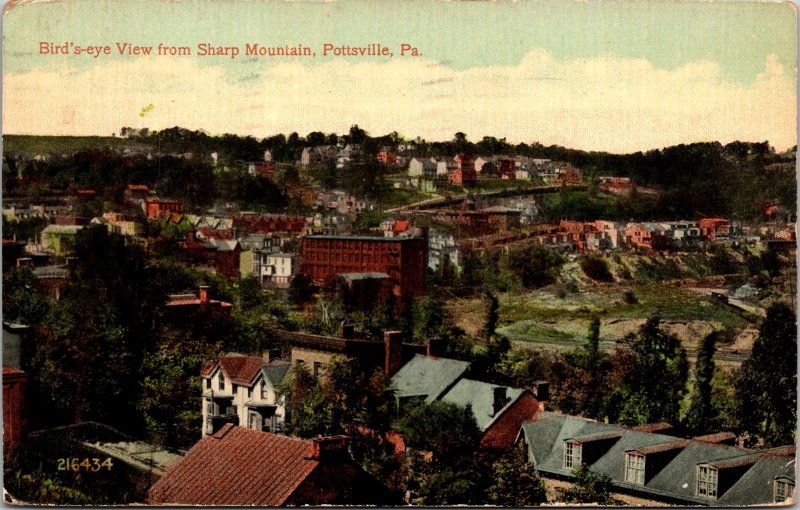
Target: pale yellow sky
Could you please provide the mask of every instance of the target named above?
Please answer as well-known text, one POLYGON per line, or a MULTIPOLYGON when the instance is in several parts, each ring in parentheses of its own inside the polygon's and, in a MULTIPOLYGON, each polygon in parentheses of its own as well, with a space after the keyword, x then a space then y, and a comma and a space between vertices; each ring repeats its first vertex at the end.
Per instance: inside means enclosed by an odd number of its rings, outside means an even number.
MULTIPOLYGON (((665 40, 664 26, 625 26, 625 38, 618 33, 621 15, 643 19, 651 11, 635 3, 605 4, 603 22, 593 21, 591 35, 581 31, 589 26, 578 4, 524 3, 535 8, 571 6, 568 14, 537 10, 519 12, 513 22, 499 15, 511 4, 462 4, 464 9, 481 9, 482 18, 459 32, 455 26, 437 33, 436 14, 452 21, 460 3, 416 2, 434 18, 417 20, 411 34, 402 19, 383 20, 392 24, 362 35, 362 24, 340 25, 328 36, 320 36, 321 25, 312 25, 275 41, 315 45, 312 40, 348 42, 351 31, 369 41, 420 40, 423 57, 380 59, 282 59, 174 57, 62 57, 36 55, 38 39, 61 41, 70 37, 78 43, 111 43, 121 40, 154 44, 173 35, 168 27, 184 12, 195 15, 179 31, 184 44, 231 41, 233 32, 247 40, 262 40, 276 27, 297 20, 279 3, 247 3, 256 15, 269 6, 273 15, 257 28, 243 11, 234 19, 251 21, 236 31, 229 24, 220 34, 207 30, 218 20, 201 17, 230 4, 243 9, 244 3, 147 3, 163 12, 153 28, 120 28, 127 18, 140 16, 141 10, 116 14, 115 9, 95 9, 94 21, 103 21, 94 32, 91 24, 73 22, 87 7, 112 5, 106 1, 76 2, 64 12, 64 4, 55 4, 66 23, 42 23, 41 14, 31 10, 4 19, 3 131, 8 133, 73 135, 114 133, 124 126, 160 129, 176 125, 216 133, 231 132, 262 137, 277 133, 344 132, 354 123, 376 135, 397 131, 406 136, 446 141, 460 130, 476 141, 487 135, 507 138, 511 142, 539 142, 592 150, 625 152, 698 141, 769 140, 779 151, 796 144, 796 52, 793 27, 786 27, 787 10, 772 11, 771 24, 758 25, 752 3, 721 12, 692 3, 692 13, 672 9, 659 15, 678 33, 665 40), (700 43, 716 40, 734 47, 706 51, 700 43), (784 34, 779 39, 770 33, 773 26, 784 34), (550 28, 539 16, 552 15, 550 28), (145 115, 139 115, 146 105, 154 105, 145 115), (694 26, 697 17, 706 24, 694 26), (627 12, 633 4, 639 11, 627 12)), ((328 15, 341 22, 354 13, 375 19, 376 3, 340 1, 328 15)), ((296 3, 312 15, 329 6, 310 2, 296 3)))

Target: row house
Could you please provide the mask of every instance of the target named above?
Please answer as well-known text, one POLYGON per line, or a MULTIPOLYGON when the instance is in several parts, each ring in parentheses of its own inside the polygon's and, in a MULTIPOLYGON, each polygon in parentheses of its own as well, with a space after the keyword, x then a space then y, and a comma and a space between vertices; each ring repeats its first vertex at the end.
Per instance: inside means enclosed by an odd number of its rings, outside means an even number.
POLYGON ((435 158, 412 158, 409 163, 408 175, 412 177, 435 177, 437 174, 437 163, 435 158))
POLYGON ((398 153, 390 148, 382 148, 377 155, 377 160, 382 164, 388 166, 398 166, 398 153))
POLYGON ((301 267, 300 272, 310 277, 316 285, 323 285, 338 273, 364 273, 373 272, 386 273, 391 279, 394 285, 394 294, 398 296, 414 295, 423 296, 425 288, 426 247, 426 239, 414 237, 395 237, 391 238, 362 236, 308 236, 302 239, 301 252, 301 267))
POLYGON ((354 162, 362 155, 362 147, 358 144, 348 144, 338 152, 336 159, 336 168, 341 169, 354 162))
POLYGON ((262 161, 260 162, 252 162, 248 163, 247 171, 249 175, 262 177, 272 182, 275 182, 276 168, 275 162, 269 161, 262 161))
POLYGON ((698 220, 698 226, 702 236, 710 241, 727 240, 731 238, 737 231, 726 218, 702 218, 698 220))
POLYGON ((428 268, 436 272, 440 265, 446 260, 449 265, 457 271, 461 269, 461 255, 457 241, 453 234, 441 231, 431 228, 428 232, 428 268))
POLYGON ((337 190, 331 191, 323 191, 318 194, 318 206, 328 210, 335 211, 342 214, 352 214, 373 211, 375 207, 373 203, 356 197, 343 191, 337 190))
POLYGON ((593 472, 609 477, 614 491, 613 496, 626 504, 638 506, 674 505, 687 506, 723 506, 740 507, 752 505, 784 504, 793 500, 795 487, 795 446, 788 446, 756 451, 727 444, 732 434, 722 433, 687 439, 653 431, 639 430, 556 413, 542 412, 532 421, 523 425, 518 439, 526 448, 529 462, 546 481, 547 485, 563 487, 564 482, 575 481, 573 469, 583 464, 593 472))
POLYGON ((336 162, 339 151, 335 145, 323 145, 321 146, 304 148, 301 154, 300 162, 301 166, 320 165, 331 164, 336 162))
POLYGON ((237 240, 210 239, 206 240, 198 238, 194 233, 187 233, 184 240, 178 244, 184 259, 192 265, 206 267, 225 277, 233 279, 240 277, 240 259, 241 247, 237 240))
POLYGON ((123 194, 126 201, 133 204, 140 206, 146 201, 148 200, 150 193, 150 187, 145 184, 128 184, 123 194))
POLYGON ((578 169, 571 166, 564 166, 557 169, 556 172, 557 176, 556 181, 560 183, 571 184, 580 184, 582 177, 582 172, 578 169))
POLYGON ((306 226, 303 232, 304 236, 317 235, 345 235, 352 232, 353 220, 349 216, 341 214, 325 214, 317 213, 307 220, 306 226))
POLYGON ((113 212, 104 213, 102 217, 93 218, 90 223, 94 225, 102 225, 106 227, 109 233, 127 236, 137 236, 141 234, 143 230, 143 225, 132 216, 113 212))
POLYGON ((231 219, 221 215, 200 215, 186 214, 185 216, 190 225, 193 230, 203 229, 204 228, 216 230, 222 230, 231 229, 233 226, 233 222, 231 219))
POLYGON ((226 423, 230 423, 254 430, 280 433, 286 429, 286 397, 280 394, 279 387, 289 371, 290 365, 289 361, 281 358, 266 359, 260 356, 250 356, 238 354, 230 354, 207 363, 201 368, 202 400, 202 436, 214 434, 226 423))
POLYGON ((458 155, 454 158, 459 167, 453 172, 449 173, 448 178, 451 183, 464 186, 473 186, 477 181, 477 174, 474 162, 471 156, 467 155, 458 155))
POLYGON ((182 202, 177 201, 147 200, 142 203, 144 212, 148 220, 157 218, 166 213, 181 213, 183 208, 182 202))
POLYGON ((231 226, 234 230, 237 236, 246 236, 254 234, 264 234, 281 232, 285 232, 297 235, 301 234, 304 230, 307 219, 303 216, 297 216, 266 214, 251 213, 241 213, 235 214, 230 217, 231 226))

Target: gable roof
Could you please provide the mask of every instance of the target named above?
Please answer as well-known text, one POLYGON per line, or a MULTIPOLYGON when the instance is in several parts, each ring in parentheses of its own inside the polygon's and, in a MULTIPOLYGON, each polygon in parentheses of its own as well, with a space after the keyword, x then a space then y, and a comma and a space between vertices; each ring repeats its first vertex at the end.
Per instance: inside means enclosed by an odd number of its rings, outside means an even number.
POLYGON ((211 505, 236 505, 281 506, 320 463, 310 457, 313 442, 239 427, 228 424, 214 434, 203 438, 190 449, 182 461, 172 467, 149 490, 147 504, 211 505))
POLYGON ((259 356, 249 356, 238 354, 231 354, 222 357, 209 367, 204 366, 201 371, 201 375, 207 376, 213 373, 215 367, 218 365, 223 373, 232 383, 244 385, 249 385, 261 371, 262 366, 266 364, 266 360, 259 356))
POLYGON ((464 407, 470 405, 480 431, 485 432, 500 415, 507 409, 526 391, 522 389, 495 385, 488 383, 467 379, 461 379, 446 393, 441 397, 442 401, 452 403, 464 407), (496 414, 494 410, 494 390, 499 387, 506 388, 506 403, 496 414))
POLYGON ((261 371, 265 378, 273 387, 277 387, 283 380, 289 371, 290 367, 290 363, 287 361, 271 361, 268 365, 262 366, 261 371))
POLYGON ((390 379, 391 385, 395 390, 396 395, 400 398, 415 397, 424 397, 426 402, 432 402, 441 396, 461 378, 469 366, 468 362, 445 358, 437 358, 416 354, 409 362, 402 366, 398 372, 390 379))

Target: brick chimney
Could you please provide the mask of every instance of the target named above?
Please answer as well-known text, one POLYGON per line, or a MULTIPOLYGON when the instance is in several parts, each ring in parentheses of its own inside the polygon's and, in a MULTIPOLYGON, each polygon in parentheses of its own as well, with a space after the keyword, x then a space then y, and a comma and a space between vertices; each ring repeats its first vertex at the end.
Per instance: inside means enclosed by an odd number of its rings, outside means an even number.
POLYGON ((439 338, 433 338, 426 340, 426 355, 429 357, 441 357, 444 353, 444 341, 439 338))
POLYGON ((353 339, 355 331, 355 325, 351 323, 347 323, 344 321, 340 324, 339 331, 339 338, 344 339, 353 339))
POLYGON ((340 435, 339 436, 317 437, 312 440, 312 446, 310 454, 310 458, 319 462, 331 462, 346 459, 349 455, 348 447, 349 445, 349 440, 348 436, 340 435))
POLYGON ((385 374, 387 378, 393 376, 400 368, 402 364, 402 333, 399 331, 384 331, 385 357, 385 374))
POLYGON ((208 303, 209 298, 208 297, 208 292, 209 286, 205 285, 201 285, 200 287, 199 285, 199 300, 203 303, 208 303))
POLYGON ((493 387, 493 409, 492 416, 496 416, 508 402, 507 395, 507 388, 504 386, 493 387))

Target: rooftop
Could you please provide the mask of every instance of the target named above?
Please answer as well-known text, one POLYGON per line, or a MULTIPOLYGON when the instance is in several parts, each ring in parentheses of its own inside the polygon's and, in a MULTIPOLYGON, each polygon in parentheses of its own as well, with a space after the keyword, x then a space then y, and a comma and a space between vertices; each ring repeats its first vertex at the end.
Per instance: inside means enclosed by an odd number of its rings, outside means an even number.
POLYGON ((436 358, 417 354, 396 373, 391 379, 391 384, 395 391, 397 396, 401 398, 414 397, 424 397, 427 402, 432 402, 449 390, 461 378, 468 368, 469 363, 457 360, 444 358, 436 358))

